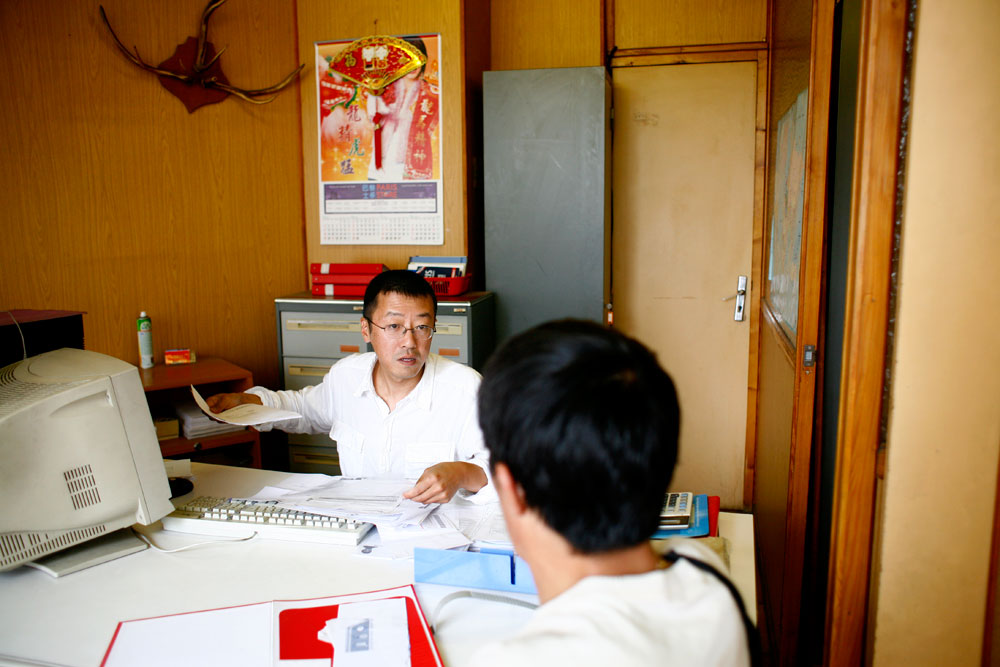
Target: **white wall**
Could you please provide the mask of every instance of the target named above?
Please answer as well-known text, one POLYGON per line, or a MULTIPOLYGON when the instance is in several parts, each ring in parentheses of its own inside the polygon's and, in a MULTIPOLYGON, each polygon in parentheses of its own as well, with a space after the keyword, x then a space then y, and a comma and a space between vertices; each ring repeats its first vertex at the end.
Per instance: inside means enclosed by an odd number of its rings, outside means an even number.
POLYGON ((876 555, 873 665, 978 665, 981 653, 1000 438, 1000 129, 1000 5, 996 0, 922 0, 918 6, 911 123, 899 283, 898 317, 885 481, 880 550, 876 555))

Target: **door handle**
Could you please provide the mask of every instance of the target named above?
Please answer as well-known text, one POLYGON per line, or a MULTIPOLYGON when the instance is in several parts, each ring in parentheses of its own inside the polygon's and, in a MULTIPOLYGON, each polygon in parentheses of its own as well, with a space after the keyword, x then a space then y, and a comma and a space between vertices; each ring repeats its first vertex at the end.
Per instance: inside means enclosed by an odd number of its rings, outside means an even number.
POLYGON ((744 321, 745 294, 746 296, 747 276, 742 275, 738 277, 737 293, 733 295, 723 298, 723 301, 736 300, 734 316, 735 321, 744 321))

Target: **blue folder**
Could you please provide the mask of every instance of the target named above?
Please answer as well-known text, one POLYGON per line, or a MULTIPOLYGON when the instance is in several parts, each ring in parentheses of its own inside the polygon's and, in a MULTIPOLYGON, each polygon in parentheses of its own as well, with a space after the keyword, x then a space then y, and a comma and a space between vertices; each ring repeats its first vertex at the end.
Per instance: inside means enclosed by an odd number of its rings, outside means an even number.
MULTIPOLYGON (((511 551, 496 550, 462 551, 422 548, 414 548, 414 581, 470 588, 477 588, 509 592, 535 594, 537 590, 530 570, 526 562, 511 551)), ((691 524, 685 528, 660 530, 653 534, 652 539, 663 539, 673 537, 701 537, 709 534, 708 498, 707 494, 694 495, 694 505, 691 524)))
POLYGON ((414 581, 471 588, 478 588, 508 592, 535 594, 537 590, 530 569, 525 561, 510 551, 493 550, 463 551, 422 548, 414 548, 414 581))
POLYGON ((663 539, 673 537, 702 537, 708 535, 710 526, 709 523, 708 500, 707 494, 699 494, 694 496, 694 506, 691 523, 687 528, 670 529, 660 530, 653 534, 653 539, 663 539))

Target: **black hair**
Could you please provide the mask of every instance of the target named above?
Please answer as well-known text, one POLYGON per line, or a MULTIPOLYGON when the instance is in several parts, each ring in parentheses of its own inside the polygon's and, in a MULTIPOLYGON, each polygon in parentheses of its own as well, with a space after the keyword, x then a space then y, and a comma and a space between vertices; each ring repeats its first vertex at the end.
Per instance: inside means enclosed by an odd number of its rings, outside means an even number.
POLYGON ((509 339, 489 358, 478 394, 479 421, 493 466, 503 462, 524 491, 525 502, 580 553, 598 553, 635 545, 650 538, 657 527, 659 515, 676 460, 679 425, 679 408, 673 382, 646 347, 625 335, 590 321, 566 320, 543 324, 509 339))
POLYGON ((399 38, 417 48, 426 58, 427 54, 427 49, 425 43, 420 36, 413 35, 409 35, 407 36, 403 36, 399 38))
MULTIPOLYGON (((422 38, 414 35, 415 36, 402 36, 400 39, 410 44, 420 51, 425 56, 425 62, 428 57, 428 54, 426 45, 422 38)), ((426 62, 420 67, 421 77, 426 68, 426 62)))
POLYGON ((377 307, 378 296, 382 294, 395 293, 411 298, 429 297, 432 301, 433 306, 432 315, 436 315, 437 305, 437 297, 432 287, 423 277, 414 271, 404 270, 389 270, 378 274, 369 282, 364 294, 363 316, 370 321, 374 314, 377 307))

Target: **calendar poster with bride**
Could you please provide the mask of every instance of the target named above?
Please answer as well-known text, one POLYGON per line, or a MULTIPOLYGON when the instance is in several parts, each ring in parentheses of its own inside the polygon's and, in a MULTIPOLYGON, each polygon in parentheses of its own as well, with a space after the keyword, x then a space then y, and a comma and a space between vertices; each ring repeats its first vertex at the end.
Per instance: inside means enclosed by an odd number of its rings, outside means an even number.
POLYGON ((443 217, 440 112, 440 35, 374 36, 351 41, 323 42, 316 44, 319 151, 320 243, 325 245, 352 244, 443 245, 443 217))

